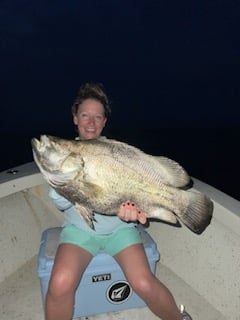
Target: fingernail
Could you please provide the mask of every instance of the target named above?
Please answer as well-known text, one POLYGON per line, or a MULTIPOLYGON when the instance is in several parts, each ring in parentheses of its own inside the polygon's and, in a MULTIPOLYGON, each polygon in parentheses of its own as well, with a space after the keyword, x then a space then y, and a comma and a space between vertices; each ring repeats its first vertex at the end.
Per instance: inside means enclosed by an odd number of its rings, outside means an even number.
POLYGON ((127 205, 130 205, 130 202, 127 202, 127 205))
POLYGON ((135 206, 135 203, 130 204, 133 206, 135 206))
POLYGON ((125 206, 125 203, 123 203, 122 206, 125 206))
POLYGON ((141 214, 141 211, 138 211, 138 214, 141 214))

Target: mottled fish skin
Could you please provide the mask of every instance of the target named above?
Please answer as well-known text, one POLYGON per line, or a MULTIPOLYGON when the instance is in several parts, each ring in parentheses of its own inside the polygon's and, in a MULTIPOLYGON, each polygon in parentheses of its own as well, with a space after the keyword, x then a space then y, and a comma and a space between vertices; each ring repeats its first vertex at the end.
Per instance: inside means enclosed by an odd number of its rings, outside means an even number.
POLYGON ((202 233, 211 221, 213 209, 213 203, 206 195, 188 190, 182 190, 190 183, 190 178, 185 170, 176 162, 168 158, 149 155, 138 149, 125 143, 110 139, 78 141, 43 135, 39 140, 32 138, 32 144, 34 159, 46 180, 56 191, 73 203, 90 226, 93 227, 93 211, 107 215, 116 215, 122 202, 129 200, 135 202, 148 218, 156 218, 171 223, 176 223, 179 218, 189 229, 198 234, 202 233))

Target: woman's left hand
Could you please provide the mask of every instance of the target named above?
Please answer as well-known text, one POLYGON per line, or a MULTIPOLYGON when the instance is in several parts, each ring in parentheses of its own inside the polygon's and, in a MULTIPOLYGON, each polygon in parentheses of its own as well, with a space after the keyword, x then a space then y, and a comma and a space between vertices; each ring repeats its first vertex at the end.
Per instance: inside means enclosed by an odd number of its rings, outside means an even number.
POLYGON ((118 216, 119 218, 127 222, 130 221, 138 221, 142 224, 145 224, 147 220, 147 219, 144 213, 137 208, 135 203, 130 201, 127 201, 121 204, 118 214, 118 216))

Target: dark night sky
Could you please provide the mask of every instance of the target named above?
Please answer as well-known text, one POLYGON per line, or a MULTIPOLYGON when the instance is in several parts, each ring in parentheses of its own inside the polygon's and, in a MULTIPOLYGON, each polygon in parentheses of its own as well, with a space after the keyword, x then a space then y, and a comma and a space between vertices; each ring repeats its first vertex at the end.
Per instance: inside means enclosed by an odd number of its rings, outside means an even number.
POLYGON ((192 175, 238 198, 239 164, 238 155, 240 132, 240 43, 239 39, 240 25, 240 2, 231 0, 227 1, 189 1, 154 1, 150 0, 126 1, 109 0, 87 1, 2 0, 0 4, 1 104, 0 146, 1 150, 0 171, 31 160, 30 137, 44 133, 48 133, 70 137, 74 135, 70 111, 71 104, 80 84, 90 81, 103 83, 112 103, 113 113, 106 132, 108 135, 136 145, 146 151, 155 154, 163 154, 181 162, 192 175))

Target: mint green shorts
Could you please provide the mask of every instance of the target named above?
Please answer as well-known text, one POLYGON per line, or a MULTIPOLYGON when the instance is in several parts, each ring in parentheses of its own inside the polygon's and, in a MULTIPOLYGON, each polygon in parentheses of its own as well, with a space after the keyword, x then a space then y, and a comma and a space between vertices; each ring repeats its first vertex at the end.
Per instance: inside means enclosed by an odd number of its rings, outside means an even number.
POLYGON ((95 234, 84 230, 80 229, 73 225, 66 225, 63 229, 60 235, 60 244, 66 243, 70 243, 79 246, 84 249, 91 253, 95 257, 99 251, 103 251, 107 253, 112 256, 116 255, 118 253, 129 246, 135 244, 142 243, 142 239, 138 230, 135 226, 124 228, 119 229, 112 233, 108 235, 95 234))

